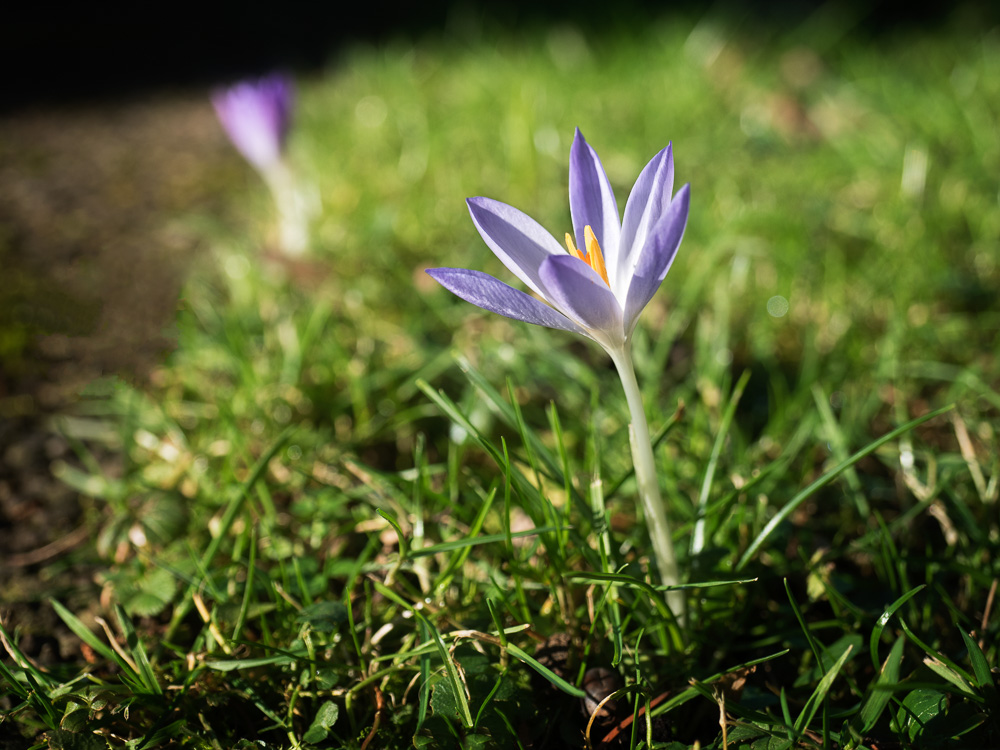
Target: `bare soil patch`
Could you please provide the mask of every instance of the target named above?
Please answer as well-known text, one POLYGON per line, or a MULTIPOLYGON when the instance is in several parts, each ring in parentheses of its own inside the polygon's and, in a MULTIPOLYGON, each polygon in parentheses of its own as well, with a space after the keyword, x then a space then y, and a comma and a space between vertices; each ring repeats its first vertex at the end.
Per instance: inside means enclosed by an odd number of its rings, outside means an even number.
MULTIPOLYGON (((45 600, 54 595, 72 605, 96 598, 89 553, 66 555, 87 549, 90 532, 77 494, 51 475, 53 461, 75 460, 70 445, 53 427, 53 416, 72 411, 80 389, 97 378, 111 374, 140 382, 174 344, 172 328, 184 274, 202 251, 196 224, 225 210, 227 188, 238 182, 244 168, 221 133, 204 92, 184 94, 160 94, 130 101, 25 111, 0 118, 0 614, 8 625, 18 626, 22 649, 43 663, 80 656, 57 635, 62 632, 45 600)), ((104 456, 112 471, 116 457, 104 456)))

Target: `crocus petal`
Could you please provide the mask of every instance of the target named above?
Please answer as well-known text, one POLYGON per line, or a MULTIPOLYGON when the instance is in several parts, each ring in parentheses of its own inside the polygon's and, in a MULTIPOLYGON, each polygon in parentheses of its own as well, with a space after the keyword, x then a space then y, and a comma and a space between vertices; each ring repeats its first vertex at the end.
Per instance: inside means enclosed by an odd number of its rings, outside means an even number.
POLYGON ((280 158, 291 122, 293 91, 292 81, 288 76, 277 73, 255 80, 247 80, 213 92, 212 102, 220 121, 236 148, 258 169, 266 170, 280 158))
POLYGON ((670 204, 673 190, 674 172, 671 144, 653 157, 640 174, 630 194, 625 208, 621 234, 615 292, 620 299, 625 299, 631 277, 649 233, 670 204))
POLYGON ((612 188, 598 155, 586 141, 578 128, 571 149, 569 169, 569 194, 571 214, 577 244, 582 247, 585 226, 590 225, 605 257, 609 273, 618 265, 617 256, 621 229, 618 209, 612 188))
POLYGON ((586 328, 601 334, 609 340, 618 343, 623 337, 622 310, 608 286, 588 265, 569 255, 551 257, 545 261, 540 270, 540 275, 546 286, 548 301, 586 328))
POLYGON ((506 267, 534 291, 544 297, 543 285, 537 272, 544 260, 553 255, 565 255, 566 251, 552 235, 533 219, 522 212, 506 204, 487 198, 468 198, 467 203, 474 223, 485 242, 506 267))
POLYGON ((678 192, 663 215, 650 231, 639 257, 627 296, 625 308, 626 335, 630 335, 641 312, 657 290, 665 277, 674 258, 683 236, 688 218, 690 191, 687 183, 678 192))
POLYGON ((428 274, 455 295, 483 309, 520 321, 586 335, 586 331, 562 314, 535 298, 500 281, 485 273, 473 270, 452 268, 427 269, 428 274))

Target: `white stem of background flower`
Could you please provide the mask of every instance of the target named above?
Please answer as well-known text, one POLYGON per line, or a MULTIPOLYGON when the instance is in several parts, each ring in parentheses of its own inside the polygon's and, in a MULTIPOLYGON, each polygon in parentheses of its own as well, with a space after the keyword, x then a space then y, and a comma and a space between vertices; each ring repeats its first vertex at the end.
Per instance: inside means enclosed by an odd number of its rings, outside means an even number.
MULTIPOLYGON (((678 569, 669 522, 659 489, 650 434, 629 348, 627 344, 618 351, 609 349, 609 353, 616 367, 624 389, 631 418, 630 437, 635 473, 640 497, 662 584, 668 586, 680 585, 678 569)), ((686 618, 683 590, 666 591, 666 602, 682 627, 686 618)))
POLYGON ((297 181, 292 171, 283 159, 279 159, 260 171, 271 192, 277 208, 279 223, 279 242, 281 251, 290 256, 300 256, 306 251, 309 241, 309 229, 310 209, 308 197, 297 181))

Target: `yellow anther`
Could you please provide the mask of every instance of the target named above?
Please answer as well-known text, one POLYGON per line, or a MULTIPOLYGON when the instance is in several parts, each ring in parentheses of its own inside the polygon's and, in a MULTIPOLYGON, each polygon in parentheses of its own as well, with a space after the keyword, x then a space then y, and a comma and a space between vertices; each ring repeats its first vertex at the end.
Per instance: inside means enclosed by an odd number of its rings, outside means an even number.
POLYGON ((584 234, 586 254, 576 248, 572 237, 569 233, 565 233, 565 242, 570 254, 588 264, 602 279, 610 288, 610 284, 602 252, 591 226, 586 224, 584 234))
POLYGON ((585 230, 585 243, 587 250, 587 262, 593 268, 610 288, 610 284, 602 252, 595 235, 590 225, 586 225, 585 230))
POLYGON ((587 263, 585 255, 576 248, 572 237, 568 231, 565 235, 565 242, 569 252, 573 256, 587 263))

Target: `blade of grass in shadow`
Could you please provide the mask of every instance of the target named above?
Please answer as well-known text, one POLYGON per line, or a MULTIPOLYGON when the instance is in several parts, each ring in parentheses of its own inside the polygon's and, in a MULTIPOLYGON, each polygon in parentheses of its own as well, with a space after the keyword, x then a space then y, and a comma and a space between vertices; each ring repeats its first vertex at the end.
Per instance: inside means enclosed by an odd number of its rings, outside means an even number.
POLYGON ((477 712, 474 723, 474 729, 478 727, 482 718, 483 713, 490 704, 502 685, 507 671, 501 671, 496 680, 492 688, 484 699, 477 712))
POLYGON ((568 575, 572 578, 603 580, 610 580, 639 588, 646 589, 651 592, 660 592, 670 589, 695 589, 744 584, 756 582, 758 578, 740 579, 721 581, 700 582, 671 586, 653 585, 649 583, 625 574, 617 573, 583 572, 575 572, 568 575))
POLYGON ((47 694, 42 684, 37 682, 32 672, 24 671, 24 677, 30 686, 32 697, 29 703, 40 705, 43 713, 52 728, 59 726, 60 722, 60 713, 55 706, 47 694))
POLYGON ((358 637, 358 629, 356 625, 352 595, 361 576, 363 568, 370 558, 374 556, 381 545, 377 535, 373 535, 369 539, 363 551, 357 558, 347 577, 343 592, 343 603, 346 610, 348 621, 348 628, 355 654, 358 658, 358 662, 364 673, 368 673, 369 669, 366 654, 358 637))
MULTIPOLYGON (((726 670, 717 672, 707 678, 698 681, 699 686, 709 685, 719 680, 729 674, 779 658, 789 653, 790 649, 784 649, 773 654, 736 665, 726 670)), ((667 712, 687 702, 699 694, 699 690, 692 686, 653 709, 653 715, 656 716, 667 712)))
POLYGON ((721 421, 705 472, 697 504, 697 518, 692 536, 690 547, 690 555, 695 558, 703 549, 705 541, 705 528, 709 495, 723 445, 728 434, 738 405, 750 377, 750 371, 744 371, 734 388, 721 421))
MULTIPOLYGON (((21 650, 11 635, 6 629, 0 617, 0 634, 4 648, 18 667, 27 676, 31 676, 39 683, 48 688, 57 683, 47 674, 39 669, 21 650)), ((19 687, 19 683, 14 679, 10 679, 10 685, 19 687)), ((1 661, 0 666, 6 668, 1 661)), ((16 690, 20 694, 21 690, 16 690)))
POLYGON ((983 651, 973 638, 963 631, 959 630, 968 651, 969 657, 972 663, 978 689, 986 704, 988 714, 995 716, 1000 710, 1000 697, 989 664, 983 651))
MULTIPOLYGON (((293 665, 307 658, 306 650, 296 653, 282 653, 273 656, 237 659, 211 660, 204 661, 205 666, 216 671, 229 672, 275 665, 288 666, 293 665)), ((248 645, 256 645, 249 641, 248 645)))
MULTIPOLYGON (((561 465, 563 480, 563 490, 567 499, 571 498, 574 490, 571 477, 573 473, 565 443, 561 424, 555 402, 550 402, 546 411, 551 429, 555 438, 556 446, 561 465)), ((563 504, 562 525, 570 527, 573 503, 568 501, 563 504)), ((559 536, 561 544, 565 545, 569 533, 561 533, 559 536)))
MULTIPOLYGON (((464 544, 453 548, 457 553, 452 555, 439 576, 433 588, 440 593, 446 589, 459 569, 467 559, 472 549, 473 544, 464 544)), ((461 542, 476 541, 478 535, 481 530, 496 495, 495 485, 481 504, 476 516, 466 534, 466 538, 457 541, 461 542)))
POLYGON ((244 593, 236 622, 233 629, 232 641, 241 638, 243 627, 247 619, 253 590, 256 570, 257 538, 257 527, 251 527, 248 531, 249 537, 248 552, 249 558, 246 564, 246 579, 244 583, 244 593))
POLYGON ((805 500, 859 460, 900 435, 952 409, 954 405, 948 405, 906 423, 874 441, 834 467, 795 496, 775 515, 749 546, 734 568, 737 572, 745 567, 779 524, 783 521, 805 500))
POLYGON ((882 515, 878 510, 873 510, 873 516, 881 533, 876 539, 877 548, 879 553, 877 558, 881 563, 882 569, 888 581, 890 590, 907 589, 900 581, 900 569, 902 562, 895 544, 893 535, 890 534, 882 515))
MULTIPOLYGON (((952 521, 956 515, 960 523, 960 531, 972 544, 979 545, 988 544, 987 538, 990 533, 989 528, 980 524, 968 502, 969 498, 963 497, 959 489, 962 485, 961 480, 956 481, 956 474, 949 474, 943 471, 938 484, 951 502, 952 521)), ((997 480, 999 474, 994 474, 991 483, 997 480)), ((991 504, 992 500, 986 503, 991 504)))
MULTIPOLYGON (((505 551, 508 559, 517 566, 518 562, 513 544, 512 522, 511 515, 512 507, 511 503, 512 475, 510 458, 506 440, 501 437, 501 441, 503 460, 502 467, 504 482, 504 500, 503 519, 505 542, 505 551)), ((532 617, 532 610, 528 603, 523 584, 523 577, 514 573, 513 579, 517 600, 520 607, 520 619, 530 621, 532 617)))
POLYGON ((419 620, 426 628, 437 648, 438 653, 444 664, 447 678, 460 712, 460 717, 466 729, 471 729, 474 725, 467 698, 464 683, 460 677, 454 659, 449 651, 436 627, 421 613, 411 609, 419 620))
POLYGON ((57 614, 75 635, 105 659, 118 665, 121 670, 122 680, 135 692, 141 694, 159 693, 159 689, 152 690, 145 683, 142 677, 131 664, 114 649, 103 642, 80 620, 61 603, 53 599, 50 603, 57 614))
MULTIPOLYGON (((508 539, 508 535, 500 533, 460 539, 425 547, 410 553, 409 558, 411 559, 433 555, 440 553, 487 544, 503 542, 508 539)), ((517 532, 513 532, 509 535, 510 539, 524 538, 549 533, 557 532, 565 528, 561 526, 545 526, 517 532)))
POLYGON ((30 695, 30 691, 26 690, 15 676, 6 666, 1 660, 0 663, 0 675, 5 681, 8 690, 12 692, 22 701, 27 699, 30 695))
POLYGON ((1000 409, 1000 393, 992 388, 973 371, 967 367, 931 361, 906 362, 905 369, 906 374, 920 378, 951 382, 974 391, 996 408, 1000 409))
MULTIPOLYGON (((419 700, 417 723, 415 734, 419 732, 426 720, 429 706, 430 696, 430 654, 420 656, 419 661, 420 685, 418 692, 418 702, 419 700)), ((429 629, 423 620, 418 620, 418 624, 421 640, 425 642, 430 642, 429 629)))
MULTIPOLYGON (((511 400, 505 399, 472 365, 468 360, 460 355, 455 355, 455 359, 459 367, 477 390, 489 400, 498 416, 511 427, 519 427, 519 423, 518 408, 513 397, 512 379, 508 378, 508 388, 511 393, 511 400)), ((527 452, 536 454, 544 464, 548 474, 559 483, 564 483, 559 461, 536 435, 530 431, 526 431, 525 448, 527 452)), ((582 497, 576 498, 582 502, 582 497)))
POLYGON ((41 719, 50 729, 56 729, 60 723, 60 712, 56 710, 48 694, 54 684, 49 676, 38 669, 23 653, 0 621, 0 635, 5 649, 19 669, 29 688, 24 687, 19 679, 0 660, 0 676, 6 680, 7 690, 15 694, 22 702, 21 706, 10 707, 7 712, 12 715, 23 706, 32 706, 37 709, 41 719))
POLYGON ((427 617, 390 588, 377 581, 373 581, 374 589, 411 613, 423 627, 425 635, 435 645, 436 649, 444 664, 446 675, 460 713, 460 718, 467 729, 472 728, 474 724, 466 695, 465 686, 459 675, 455 662, 439 631, 427 617))
MULTIPOLYGON (((296 425, 291 425, 283 431, 270 447, 258 458, 246 480, 242 484, 224 511, 217 533, 211 540, 199 561, 202 568, 209 569, 223 542, 226 538, 245 502, 251 490, 265 472, 270 461, 274 457, 295 431, 296 425)), ((198 585, 193 582, 186 591, 183 598, 175 609, 161 642, 171 641, 176 630, 187 615, 193 605, 192 597, 198 585)))
MULTIPOLYGON (((788 738, 790 733, 791 721, 790 716, 785 724, 783 719, 779 721, 772 715, 765 714, 734 702, 726 701, 726 711, 744 720, 757 723, 759 730, 782 741, 792 742, 788 738), (768 730, 764 727, 773 727, 768 730)), ((678 697, 684 697, 683 703, 698 695, 703 696, 713 703, 717 703, 719 698, 718 688, 710 687, 713 681, 705 681, 691 680, 691 687, 678 697)), ((659 708, 654 708, 654 715, 661 713, 660 708, 667 706, 675 707, 680 704, 672 704, 668 701, 659 708)), ((791 747, 790 743, 779 747, 791 747)))
POLYGON ((809 646, 820 669, 825 667, 822 651, 820 646, 815 640, 807 625, 800 609, 793 595, 787 577, 783 582, 787 597, 790 603, 793 612, 803 632, 809 646))
POLYGON ((898 682, 905 638, 901 635, 894 644, 876 679, 870 684, 859 711, 854 717, 849 726, 855 742, 850 743, 847 747, 855 747, 862 742, 865 736, 875 725, 892 698, 892 692, 887 688, 898 682))
MULTIPOLYGON (((825 705, 826 696, 835 679, 850 655, 853 647, 849 646, 835 663, 826 673, 810 696, 795 722, 793 728, 799 737, 807 729, 821 705, 825 705)), ((826 733, 826 720, 824 716, 824 736, 826 733)))
POLYGON ((386 584, 391 586, 396 574, 408 556, 408 551, 409 547, 401 527, 395 515, 391 511, 387 511, 380 508, 375 508, 378 515, 388 522, 396 533, 399 551, 396 561, 391 566, 385 580, 386 584))
MULTIPOLYGON (((501 614, 498 609, 497 605, 493 599, 487 598, 486 603, 495 627, 501 647, 505 655, 508 642, 507 635, 503 626, 501 614)), ((501 665, 506 670, 506 659, 504 658, 501 665)))
MULTIPOLYGON (((528 428, 516 396, 516 388, 513 378, 508 375, 506 382, 510 405, 515 420, 514 425, 517 429, 522 441, 528 464, 535 476, 535 484, 540 493, 543 491, 541 472, 535 457, 534 443, 544 446, 534 433, 528 428)), ((559 467, 555 462, 555 457, 549 456, 554 468, 559 467)), ((565 481, 563 477, 557 477, 561 482, 565 481)))
MULTIPOLYGON (((928 667, 946 679, 965 693, 972 695, 974 691, 974 677, 948 657, 936 651, 917 636, 909 627, 904 619, 900 617, 899 622, 901 627, 908 638, 928 655, 924 662, 928 667)), ((976 697, 981 702, 980 696, 974 696, 976 697)))
MULTIPOLYGON (((499 449, 479 431, 448 396, 420 380, 418 386, 424 394, 436 404, 446 416, 454 421, 477 442, 499 467, 504 468, 505 474, 512 486, 525 503, 524 510, 531 516, 537 527, 544 527, 548 524, 538 522, 544 519, 549 518, 551 514, 548 501, 539 493, 537 489, 506 455, 505 451, 499 449)), ((585 556, 591 565, 597 565, 597 556, 578 532, 571 528, 575 551, 585 556)), ((558 540, 542 533, 543 542, 548 550, 558 550, 558 540)))
MULTIPOLYGON (((848 442, 841 427, 836 418, 830 405, 828 397, 819 384, 814 384, 812 390, 814 401, 819 413, 835 458, 841 462, 848 458, 848 442)), ((867 519, 870 514, 870 508, 862 490, 860 479, 852 466, 845 470, 845 477, 860 518, 867 519)))
POLYGON ((790 741, 794 739, 794 733, 792 730, 793 721, 791 717, 791 713, 788 701, 786 688, 784 686, 780 689, 779 696, 780 706, 782 713, 782 717, 784 725, 787 729, 787 733, 790 741))
POLYGON ((676 620, 666 603, 661 592, 647 582, 622 573, 582 572, 572 572, 567 575, 568 579, 609 583, 627 586, 641 590, 648 595, 651 602, 664 620, 671 623, 676 627, 676 620))
POLYGON ((586 697, 586 693, 582 690, 574 686, 550 670, 513 643, 508 643, 507 648, 507 652, 527 665, 536 671, 562 691, 577 698, 582 698, 586 697))
POLYGON ((870 652, 874 670, 879 670, 878 645, 882 632, 889 621, 898 609, 910 599, 925 588, 927 584, 922 584, 906 593, 891 604, 886 609, 877 622, 872 631, 869 642, 870 652))
POLYGON ((511 472, 511 465, 508 447, 505 438, 501 437, 502 456, 503 460, 500 465, 503 474, 504 484, 503 511, 503 523, 505 543, 505 547, 508 558, 514 559, 514 548, 512 542, 513 538, 511 516, 511 491, 512 487, 511 472))
POLYGON ((162 694, 162 690, 150 665, 146 651, 141 641, 136 634, 134 627, 121 605, 116 603, 114 609, 120 629, 125 638, 125 644, 130 651, 133 662, 137 665, 140 677, 149 691, 155 694, 162 694))
POLYGON ((992 687, 994 682, 989 665, 982 651, 978 645, 964 630, 959 630, 960 634, 964 640, 973 668, 973 672, 977 687, 982 688, 992 687))

